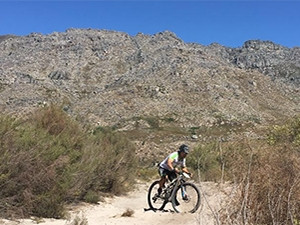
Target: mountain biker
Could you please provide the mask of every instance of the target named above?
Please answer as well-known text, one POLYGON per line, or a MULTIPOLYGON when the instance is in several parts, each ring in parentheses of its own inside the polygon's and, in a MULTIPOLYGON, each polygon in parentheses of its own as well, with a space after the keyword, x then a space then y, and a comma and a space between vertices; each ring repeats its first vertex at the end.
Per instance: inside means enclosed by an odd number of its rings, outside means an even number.
POLYGON ((160 195, 164 186, 164 185, 167 180, 167 176, 170 181, 174 180, 177 176, 176 174, 179 173, 179 167, 184 172, 191 174, 186 167, 186 157, 189 152, 189 148, 187 145, 183 144, 179 147, 179 150, 170 154, 160 163, 159 168, 159 175, 161 176, 161 180, 159 181, 159 185, 158 194, 160 195))

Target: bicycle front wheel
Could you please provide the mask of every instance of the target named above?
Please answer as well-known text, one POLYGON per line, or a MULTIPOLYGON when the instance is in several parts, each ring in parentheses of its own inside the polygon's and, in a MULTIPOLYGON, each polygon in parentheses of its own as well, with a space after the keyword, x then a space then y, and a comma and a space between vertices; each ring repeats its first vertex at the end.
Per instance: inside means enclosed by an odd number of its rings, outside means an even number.
POLYGON ((153 210, 162 210, 165 206, 167 202, 163 197, 158 195, 159 181, 154 181, 156 182, 152 183, 148 191, 148 201, 149 207, 153 210))
POLYGON ((172 205, 174 209, 177 213, 192 213, 196 212, 200 205, 200 192, 199 190, 194 184, 190 183, 184 183, 179 186, 175 192, 175 193, 172 198, 172 205))

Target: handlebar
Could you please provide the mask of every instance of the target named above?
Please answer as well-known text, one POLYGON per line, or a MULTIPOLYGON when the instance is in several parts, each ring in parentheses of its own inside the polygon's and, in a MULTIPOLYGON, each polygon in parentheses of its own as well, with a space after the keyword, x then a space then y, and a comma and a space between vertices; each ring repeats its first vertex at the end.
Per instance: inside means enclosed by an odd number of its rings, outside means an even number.
POLYGON ((191 173, 181 172, 179 172, 179 175, 181 175, 185 177, 186 178, 190 179, 191 177, 191 173))

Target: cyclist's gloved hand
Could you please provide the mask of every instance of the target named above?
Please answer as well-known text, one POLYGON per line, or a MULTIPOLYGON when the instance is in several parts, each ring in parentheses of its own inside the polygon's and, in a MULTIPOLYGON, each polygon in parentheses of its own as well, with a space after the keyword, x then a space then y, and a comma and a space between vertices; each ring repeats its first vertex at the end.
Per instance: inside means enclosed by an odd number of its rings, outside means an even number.
POLYGON ((192 177, 192 173, 190 172, 184 172, 191 177, 192 177))
POLYGON ((174 168, 173 170, 175 173, 179 173, 180 172, 178 168, 174 168))

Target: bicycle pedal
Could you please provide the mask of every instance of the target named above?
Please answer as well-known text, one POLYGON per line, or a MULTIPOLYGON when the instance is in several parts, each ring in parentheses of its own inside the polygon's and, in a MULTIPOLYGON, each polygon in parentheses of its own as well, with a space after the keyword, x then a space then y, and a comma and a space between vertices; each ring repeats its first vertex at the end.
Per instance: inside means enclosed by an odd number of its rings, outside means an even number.
POLYGON ((156 193, 154 197, 152 197, 152 200, 156 201, 159 197, 156 193))

